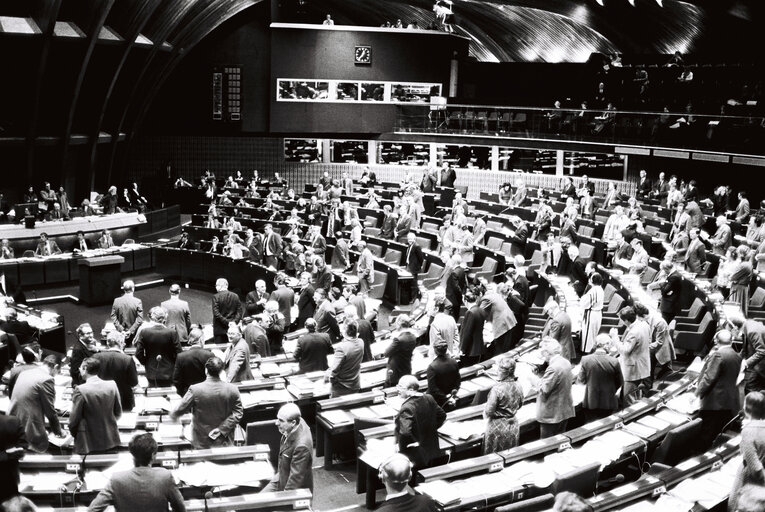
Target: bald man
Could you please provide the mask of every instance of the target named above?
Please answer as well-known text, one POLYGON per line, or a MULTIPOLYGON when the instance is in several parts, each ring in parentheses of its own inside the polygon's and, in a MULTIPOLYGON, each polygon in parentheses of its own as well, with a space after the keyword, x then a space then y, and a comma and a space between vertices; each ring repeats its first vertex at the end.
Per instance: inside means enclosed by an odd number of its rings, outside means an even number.
POLYGON ((412 470, 412 463, 405 455, 398 453, 393 455, 382 464, 379 469, 379 477, 385 486, 387 495, 384 504, 379 508, 379 512, 428 512, 437 510, 434 501, 429 496, 420 494, 411 494, 407 492, 407 486, 411 478, 412 470))
POLYGON ((136 333, 143 321, 143 314, 142 301, 134 296, 135 286, 133 280, 127 280, 122 284, 123 295, 114 300, 111 312, 111 320, 117 330, 125 335, 125 340, 126 344, 131 344, 136 333))
POLYGON ((279 451, 279 457, 277 470, 271 481, 260 492, 272 492, 305 488, 313 491, 312 459, 313 443, 309 427, 301 417, 299 407, 293 403, 287 403, 280 408, 277 414, 276 424, 279 431, 282 435, 279 451))

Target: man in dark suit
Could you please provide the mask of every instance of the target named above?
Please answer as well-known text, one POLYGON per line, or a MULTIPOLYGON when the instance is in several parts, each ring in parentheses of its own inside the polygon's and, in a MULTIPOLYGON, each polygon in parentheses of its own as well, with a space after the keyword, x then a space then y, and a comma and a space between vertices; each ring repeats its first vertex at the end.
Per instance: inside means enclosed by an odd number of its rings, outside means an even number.
POLYGON ((282 251, 283 243, 280 235, 274 232, 271 224, 266 224, 264 228, 264 265, 267 267, 272 267, 278 270, 279 261, 282 251))
POLYGON ((327 356, 333 352, 333 349, 329 334, 316 332, 316 321, 312 318, 307 318, 305 322, 306 333, 299 337, 297 343, 293 356, 299 364, 299 373, 308 373, 314 371, 325 371, 328 367, 327 356))
POLYGON ((741 356, 744 361, 745 393, 747 394, 753 391, 765 391, 765 327, 761 322, 751 319, 745 319, 739 311, 728 315, 728 321, 734 329, 736 337, 742 341, 741 356))
POLYGON ((0 474, 4 475, 0 480, 0 503, 18 494, 19 470, 18 460, 23 457, 27 443, 24 428, 22 424, 16 416, 4 414, 0 416, 0 474))
POLYGON ((358 338, 358 328, 356 322, 344 324, 344 339, 335 346, 333 359, 325 373, 325 380, 331 383, 330 398, 355 393, 360 390, 360 374, 364 351, 364 346, 362 340, 358 338))
POLYGON ((702 431, 698 446, 703 449, 709 446, 723 428, 741 410, 737 380, 741 368, 742 358, 731 346, 732 336, 729 330, 721 330, 715 335, 716 347, 708 355, 703 366, 698 379, 696 393, 700 400, 700 416, 702 420, 702 431))
POLYGON ((387 495, 385 501, 379 508, 377 512, 435 512, 437 508, 432 498, 423 494, 409 494, 406 489, 412 477, 412 463, 404 454, 394 454, 379 467, 379 477, 385 486, 387 495))
POLYGON ((203 382, 192 384, 184 395, 182 401, 169 415, 175 420, 180 416, 191 411, 193 416, 192 446, 196 449, 205 449, 221 446, 233 446, 235 429, 243 415, 243 408, 238 387, 220 380, 224 365, 221 359, 213 356, 205 362, 206 378, 203 382))
POLYGON ((152 467, 157 451, 157 444, 152 434, 136 434, 129 443, 129 450, 133 458, 134 468, 127 471, 114 473, 107 485, 96 497, 88 508, 89 511, 101 512, 111 505, 117 510, 129 510, 145 512, 166 512, 169 504, 173 512, 185 512, 185 506, 183 498, 175 483, 172 473, 163 467, 152 467))
POLYGON ((243 320, 244 328, 242 333, 252 353, 256 353, 261 357, 269 357, 272 355, 270 343, 268 337, 267 330, 270 326, 271 318, 268 314, 263 313, 250 317, 245 317, 243 320))
POLYGON ((203 331, 198 328, 193 328, 189 334, 189 349, 178 354, 175 364, 173 375, 173 385, 176 389, 178 394, 183 397, 188 389, 192 384, 196 384, 205 380, 205 363, 214 355, 208 350, 204 349, 203 331))
POLYGON ((153 325, 142 328, 136 338, 136 357, 145 367, 145 375, 151 385, 162 387, 171 385, 175 363, 177 356, 182 350, 177 332, 165 325, 167 314, 163 308, 157 306, 151 309, 150 315, 153 325))
POLYGON ((574 417, 575 413, 571 391, 573 379, 570 362, 561 355, 561 347, 557 340, 549 338, 543 338, 539 346, 543 357, 548 364, 541 380, 537 403, 536 418, 540 428, 540 438, 552 437, 565 431, 568 419, 574 417))
POLYGON ((223 278, 216 279, 216 294, 212 300, 213 323, 214 343, 219 344, 225 344, 228 340, 227 333, 230 322, 238 323, 241 319, 242 315, 242 308, 240 300, 237 294, 228 290, 228 281, 223 278))
POLYGON ((401 376, 412 374, 412 358, 413 352, 417 344, 417 339, 415 333, 411 330, 413 322, 408 315, 402 314, 396 320, 396 330, 391 335, 392 340, 389 346, 385 350, 384 355, 388 358, 386 378, 386 386, 391 387, 397 385, 401 376))
POLYGON ((454 399, 461 383, 461 378, 457 362, 448 352, 448 345, 445 340, 438 340, 433 348, 435 357, 428 367, 426 372, 427 376, 428 387, 427 391, 435 400, 438 405, 445 410, 450 410, 454 408, 455 404, 454 399))
POLYGON ((487 318, 487 313, 478 303, 478 298, 471 292, 467 292, 464 297, 467 309, 460 328, 460 350, 463 355, 462 359, 465 365, 469 365, 478 363, 486 352, 486 345, 484 344, 483 333, 484 326, 487 318))
POLYGON ((623 382, 621 369, 616 358, 610 355, 607 350, 610 346, 610 337, 605 334, 601 334, 596 337, 595 344, 595 350, 592 354, 584 356, 581 361, 581 367, 578 379, 586 388, 582 406, 585 417, 585 421, 590 422, 607 416, 619 409, 619 402, 617 394, 617 390, 621 387, 623 382))
POLYGON ((297 303, 298 309, 298 317, 296 323, 296 328, 299 329, 303 327, 306 319, 313 317, 316 306, 314 299, 314 288, 311 284, 311 272, 302 272, 300 276, 299 283, 300 290, 297 303))
POLYGON ((167 311, 167 326, 175 329, 178 334, 178 338, 183 344, 188 340, 188 334, 191 329, 191 319, 190 310, 188 302, 180 299, 181 287, 177 284, 172 284, 169 290, 170 298, 161 303, 161 307, 167 311))
POLYGON ((229 344, 224 355, 224 363, 226 370, 226 382, 235 383, 253 379, 253 376, 250 365, 250 349, 247 341, 243 338, 238 326, 234 323, 230 323, 227 332, 227 337, 229 344))
POLYGON ((690 272, 698 274, 703 271, 703 265, 706 260, 706 247, 699 237, 700 229, 698 228, 694 228, 689 231, 689 245, 684 258, 687 270, 690 272))
POLYGON ((277 470, 271 481, 263 488, 261 492, 283 491, 304 488, 313 491, 312 457, 313 453, 313 443, 310 428, 300 416, 300 409, 293 403, 289 403, 282 406, 277 413, 276 425, 282 436, 280 444, 277 470))
POLYGON ((124 338, 120 332, 112 331, 107 336, 107 343, 108 349, 97 353, 92 356, 100 361, 100 369, 98 374, 99 378, 106 381, 110 380, 116 382, 119 393, 123 411, 132 411, 135 405, 133 389, 138 383, 138 375, 133 358, 123 353, 124 338))
POLYGON ((404 401, 395 420, 395 437, 399 448, 399 452, 405 454, 413 463, 415 468, 419 469, 425 467, 440 454, 438 435, 437 431, 445 421, 446 414, 431 395, 420 393, 417 378, 411 375, 406 375, 399 380, 398 387, 399 394, 404 401))
POLYGON ((45 420, 47 419, 54 434, 61 436, 62 434, 58 417, 54 407, 55 397, 54 377, 58 371, 55 356, 47 356, 41 365, 26 370, 18 375, 11 397, 8 413, 13 416, 17 417, 25 431, 25 438, 31 450, 42 453, 48 449, 48 433, 45 426, 45 420))
POLYGON ((647 177, 647 174, 645 170, 640 170, 636 196, 639 198, 644 198, 649 196, 652 189, 652 185, 650 181, 647 177))
POLYGON ((418 281, 418 276, 422 268, 425 258, 421 247, 416 242, 416 233, 410 232, 407 236, 407 247, 404 261, 406 268, 412 275, 412 285, 410 297, 412 301, 415 299, 417 293, 418 281))
POLYGON ((279 312, 283 315, 285 322, 285 332, 288 330, 292 323, 292 315, 291 311, 292 307, 295 303, 295 295, 293 289, 287 286, 287 282, 288 276, 281 272, 276 276, 275 281, 276 288, 270 295, 269 300, 278 302, 279 308, 279 312))
POLYGON ((460 311, 462 304, 462 296, 467 287, 466 266, 461 257, 457 253, 451 257, 451 269, 448 275, 445 290, 445 295, 452 305, 452 309, 451 313, 456 323, 459 322, 460 311))
POLYGON ((324 333, 328 333, 333 344, 340 340, 340 330, 336 318, 335 308, 327 298, 327 294, 322 287, 314 292, 314 300, 316 305, 316 309, 313 318, 315 320, 317 332, 324 333))
POLYGON ((84 381, 79 372, 80 365, 83 360, 94 355, 98 349, 92 328, 89 323, 82 323, 76 330, 78 341, 73 345, 70 358, 70 374, 72 381, 72 386, 81 385, 84 381))
POLYGON ((0 322, 0 330, 6 333, 15 335, 19 344, 21 345, 25 345, 33 341, 37 334, 37 329, 33 328, 27 321, 18 320, 18 312, 14 309, 6 309, 5 314, 6 321, 0 322))
POLYGON ((119 297, 114 300, 111 312, 111 320, 118 331, 125 333, 125 340, 127 344, 131 344, 139 327, 143 321, 142 301, 134 296, 135 285, 132 280, 127 280, 122 284, 123 296, 119 297))
POLYGON ((74 452, 81 455, 97 452, 103 452, 119 447, 120 441, 117 420, 122 415, 122 410, 117 385, 112 381, 103 381, 98 376, 100 369, 100 361, 92 357, 86 359, 82 362, 80 371, 86 382, 74 388, 72 400, 72 408, 69 420, 69 431, 74 437, 74 452))
POLYGON ((567 312, 563 310, 555 300, 551 299, 544 305, 544 311, 548 318, 543 328, 541 335, 544 338, 549 337, 558 341, 561 347, 561 355, 570 362, 575 359, 577 354, 574 345, 571 330, 571 319, 567 312))
POLYGON ((653 183, 653 186, 651 194, 653 198, 659 199, 663 207, 666 207, 666 203, 669 190, 669 182, 665 178, 665 173, 660 171, 659 176, 657 181, 653 183))
POLYGON ((679 312, 681 306, 680 299, 682 284, 682 277, 676 268, 669 262, 663 261, 662 265, 667 273, 666 279, 661 283, 660 288, 661 294, 660 309, 662 316, 666 321, 669 324, 679 312))
POLYGON ((456 173, 454 169, 451 165, 445 164, 441 171, 440 182, 440 186, 443 187, 453 188, 456 180, 456 173))
POLYGON ((312 285, 315 290, 323 289, 328 293, 331 288, 334 281, 334 275, 329 267, 327 267, 323 254, 316 256, 313 261, 314 267, 313 280, 312 285))
POLYGON ((396 223, 396 219, 391 209, 390 205, 384 205, 383 210, 384 216, 380 231, 380 238, 389 240, 393 239, 393 235, 395 228, 396 223))
POLYGON ((260 278, 255 284, 255 290, 248 292, 245 299, 245 315, 250 316, 259 314, 264 311, 266 302, 269 300, 269 295, 266 289, 266 282, 260 278))

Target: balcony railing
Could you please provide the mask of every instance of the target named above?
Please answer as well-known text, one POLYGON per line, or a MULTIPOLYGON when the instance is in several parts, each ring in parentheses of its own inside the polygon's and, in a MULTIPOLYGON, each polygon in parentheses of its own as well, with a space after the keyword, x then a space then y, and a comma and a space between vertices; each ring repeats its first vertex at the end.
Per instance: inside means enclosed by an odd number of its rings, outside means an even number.
POLYGON ((765 118, 759 115, 743 116, 702 115, 692 113, 640 112, 609 110, 561 109, 467 105, 451 105, 441 109, 428 105, 402 105, 397 107, 396 133, 429 133, 496 136, 547 139, 690 149, 759 155, 765 154, 765 118))

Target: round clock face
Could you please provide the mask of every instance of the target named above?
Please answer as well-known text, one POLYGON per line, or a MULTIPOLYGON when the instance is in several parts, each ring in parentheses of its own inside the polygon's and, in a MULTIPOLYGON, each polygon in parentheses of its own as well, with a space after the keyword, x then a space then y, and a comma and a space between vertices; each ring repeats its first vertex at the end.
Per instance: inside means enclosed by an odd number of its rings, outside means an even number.
POLYGON ((371 63, 371 47, 367 46, 356 46, 355 49, 355 62, 360 63, 365 63, 363 64, 371 63))

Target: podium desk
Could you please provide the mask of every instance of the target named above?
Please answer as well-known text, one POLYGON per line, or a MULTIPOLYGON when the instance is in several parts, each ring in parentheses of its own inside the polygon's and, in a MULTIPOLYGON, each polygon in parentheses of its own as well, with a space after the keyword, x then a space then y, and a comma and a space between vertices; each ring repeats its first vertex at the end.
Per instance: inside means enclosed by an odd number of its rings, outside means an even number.
POLYGON ((79 261, 80 292, 80 301, 90 306, 109 304, 119 295, 121 282, 121 267, 125 260, 122 256, 113 255, 101 257, 86 258, 79 261))

